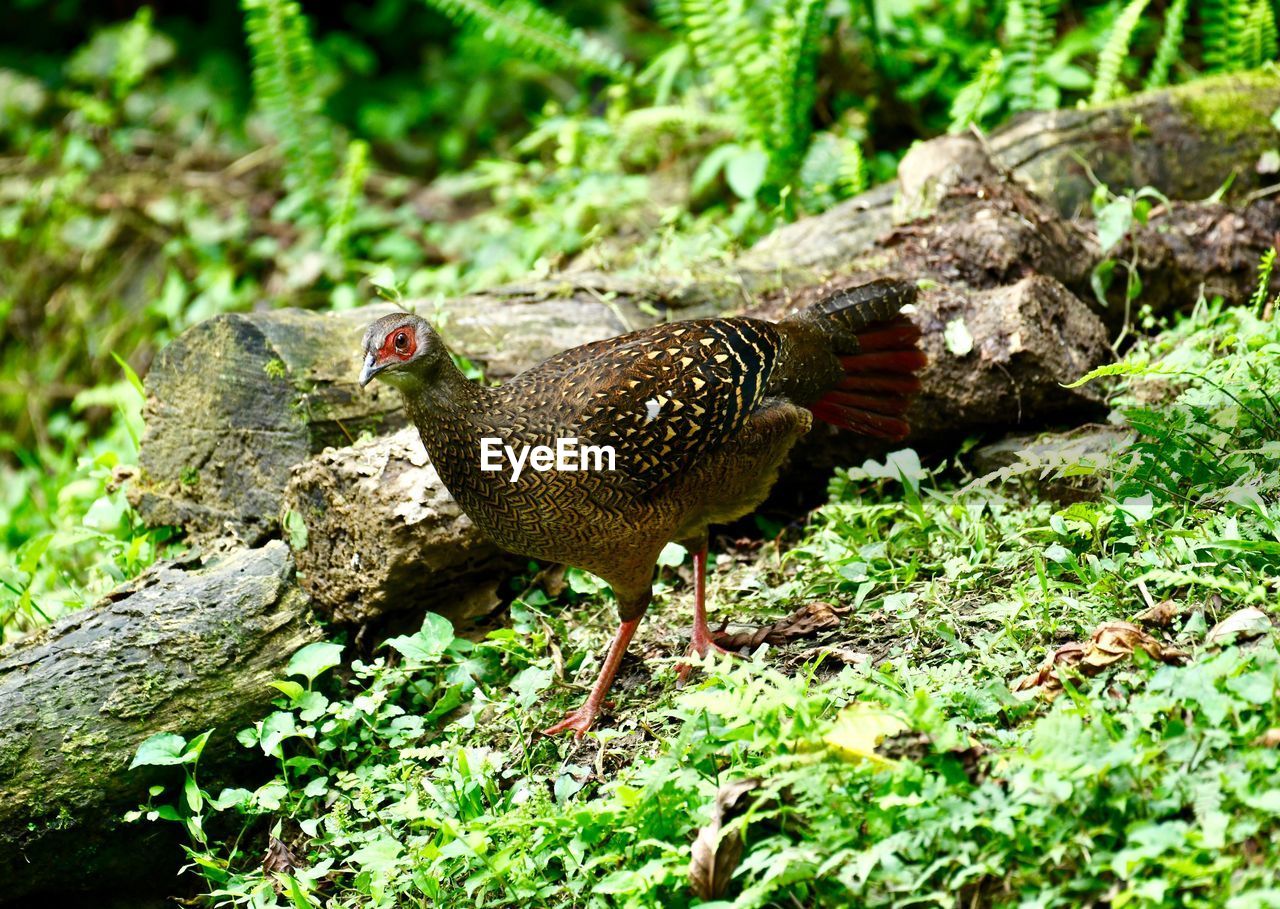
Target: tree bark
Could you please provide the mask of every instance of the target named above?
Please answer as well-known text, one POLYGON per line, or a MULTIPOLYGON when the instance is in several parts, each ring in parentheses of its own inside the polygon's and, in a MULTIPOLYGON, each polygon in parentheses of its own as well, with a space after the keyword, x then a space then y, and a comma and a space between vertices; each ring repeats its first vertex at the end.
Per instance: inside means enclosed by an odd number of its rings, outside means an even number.
POLYGON ((201 777, 213 781, 232 772, 226 760, 241 751, 232 739, 237 730, 264 716, 276 692, 268 686, 297 649, 323 636, 311 621, 308 599, 296 586, 289 549, 278 540, 259 549, 238 551, 207 567, 183 563, 161 565, 127 584, 98 605, 66 617, 36 637, 0 651, 0 904, 34 892, 45 893, 118 883, 124 886, 154 860, 172 869, 180 854, 172 847, 176 832, 157 824, 124 825, 121 815, 145 800, 149 785, 175 781, 170 767, 127 769, 138 745, 155 731, 171 731, 191 736, 215 727, 201 777))

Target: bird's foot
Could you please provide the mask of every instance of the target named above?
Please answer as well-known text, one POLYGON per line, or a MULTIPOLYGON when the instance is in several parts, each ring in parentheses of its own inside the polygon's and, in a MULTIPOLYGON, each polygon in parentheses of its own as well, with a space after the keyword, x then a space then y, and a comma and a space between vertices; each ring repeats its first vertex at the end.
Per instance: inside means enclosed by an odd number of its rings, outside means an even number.
MULTIPOLYGON (((738 656, 736 652, 727 649, 717 644, 708 637, 702 638, 695 636, 685 656, 704 659, 709 652, 725 655, 738 656)), ((683 662, 676 666, 677 680, 677 685, 682 686, 686 683, 694 668, 694 664, 683 662)))
POLYGON ((593 725, 599 714, 599 708, 588 702, 570 713, 561 721, 545 729, 541 730, 541 734, 548 737, 567 732, 573 732, 575 739, 579 741, 593 725))

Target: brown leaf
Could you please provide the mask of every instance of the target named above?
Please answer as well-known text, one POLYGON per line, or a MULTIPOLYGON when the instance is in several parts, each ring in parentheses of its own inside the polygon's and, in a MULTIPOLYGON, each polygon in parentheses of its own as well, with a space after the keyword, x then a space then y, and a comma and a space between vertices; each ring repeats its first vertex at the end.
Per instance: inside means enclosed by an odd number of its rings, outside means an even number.
POLYGON ((813 635, 821 631, 839 627, 843 613, 849 611, 824 601, 812 601, 802 605, 788 616, 772 624, 755 629, 729 634, 716 635, 717 643, 731 650, 753 649, 763 643, 784 644, 792 640, 813 635))
POLYGON ((1107 622, 1097 627, 1087 643, 1072 642, 1062 646, 1035 672, 1023 678, 1013 686, 1014 693, 1032 693, 1039 688, 1050 694, 1060 690, 1062 686, 1058 670, 1071 667, 1086 677, 1096 676, 1104 669, 1132 656, 1135 651, 1141 649, 1153 658, 1168 663, 1180 663, 1188 657, 1185 653, 1165 645, 1137 626, 1128 622, 1107 622))
POLYGON ((1135 617, 1135 621, 1149 626, 1161 628, 1168 627, 1188 611, 1185 606, 1170 599, 1165 599, 1143 611, 1135 617))
POLYGON ((271 836, 262 863, 263 870, 268 874, 282 873, 291 875, 298 866, 299 862, 297 857, 287 844, 275 836, 271 836))
POLYGON ((740 829, 722 832, 724 827, 745 810, 747 804, 742 797, 761 786, 761 780, 752 778, 726 783, 717 793, 709 823, 700 829, 692 846, 689 873, 690 887, 698 898, 705 900, 717 899, 727 892, 729 882, 741 859, 744 848, 740 829))

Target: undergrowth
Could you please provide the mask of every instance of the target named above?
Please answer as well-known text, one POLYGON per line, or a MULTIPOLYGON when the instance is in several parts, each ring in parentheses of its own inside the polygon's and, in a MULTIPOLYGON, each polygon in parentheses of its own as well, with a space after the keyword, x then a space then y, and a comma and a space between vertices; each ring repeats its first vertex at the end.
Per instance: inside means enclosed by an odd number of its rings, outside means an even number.
POLYGON ((910 450, 835 475, 830 497, 796 542, 720 573, 716 611, 761 617, 821 598, 849 611, 822 648, 762 647, 749 659, 709 658, 699 684, 677 691, 671 678, 689 598, 668 584, 638 648, 648 658, 625 669, 613 716, 579 745, 532 735, 577 697, 606 638, 609 604, 591 595, 578 602, 578 624, 537 590, 516 599, 508 625, 477 641, 461 638, 438 616, 336 680, 344 644, 311 645, 294 659, 274 711, 230 741, 227 732, 191 743, 163 734, 142 745, 137 764, 182 764, 187 780, 134 814, 186 824, 191 859, 214 904, 293 907, 461 904, 482 906, 1075 905, 1274 906, 1280 809, 1280 651, 1266 614, 1280 583, 1280 410, 1268 389, 1280 355, 1280 330, 1248 309, 1206 304, 1091 379, 1110 383, 1117 427, 1133 441, 1092 454, 1028 455, 982 477, 966 472, 966 459, 928 471, 910 450), (279 771, 255 790, 202 791, 196 766, 201 750, 243 747, 275 759, 279 771), (1058 660, 1052 679, 1019 683, 1049 657, 1142 612, 1151 642, 1090 665, 1058 660))

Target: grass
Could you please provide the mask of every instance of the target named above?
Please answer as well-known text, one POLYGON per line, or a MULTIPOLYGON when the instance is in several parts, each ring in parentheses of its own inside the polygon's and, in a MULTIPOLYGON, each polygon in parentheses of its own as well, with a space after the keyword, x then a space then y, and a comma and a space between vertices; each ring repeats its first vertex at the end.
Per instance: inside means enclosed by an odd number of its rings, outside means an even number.
POLYGON ((688 590, 667 571, 655 608, 622 672, 613 717, 580 744, 531 734, 581 697, 609 631, 611 605, 581 576, 557 602, 534 590, 512 604, 509 624, 473 643, 436 616, 339 680, 340 647, 314 647, 296 657, 273 713, 239 735, 240 745, 276 758, 279 772, 256 790, 202 791, 195 766, 204 739, 140 753, 141 763, 183 763, 187 782, 136 812, 187 825, 193 866, 215 903, 260 906, 731 906, 956 905, 1277 906, 1280 860, 1270 845, 1280 828, 1280 651, 1266 614, 1280 580, 1280 412, 1268 391, 1280 330, 1247 309, 1203 305, 1093 380, 1112 382, 1116 418, 1135 430, 1135 441, 1099 460, 1038 458, 975 478, 963 458, 926 470, 909 450, 835 475, 829 500, 789 546, 766 545, 752 561, 725 557, 713 581, 715 612, 762 621, 819 597, 846 610, 841 627, 737 659, 707 660, 695 685, 677 690, 672 676, 690 611, 688 590), (1046 480, 1082 481, 1095 491, 1070 503, 1048 499, 1046 480), (1020 683, 1053 656, 1052 678, 1020 683), (1145 626, 1116 625, 1146 612, 1145 626))

